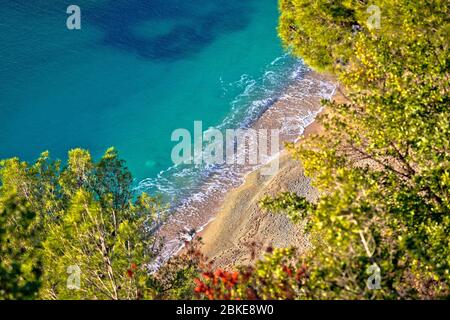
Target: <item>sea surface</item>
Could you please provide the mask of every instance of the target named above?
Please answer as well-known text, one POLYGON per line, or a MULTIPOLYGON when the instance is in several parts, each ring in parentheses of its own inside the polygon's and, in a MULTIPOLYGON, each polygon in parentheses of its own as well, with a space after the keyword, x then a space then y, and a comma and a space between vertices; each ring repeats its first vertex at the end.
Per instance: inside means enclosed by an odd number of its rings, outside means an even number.
POLYGON ((0 159, 16 156, 31 162, 45 149, 55 158, 65 159, 69 149, 78 147, 87 148, 97 160, 108 147, 115 146, 126 161, 135 178, 135 187, 153 194, 162 193, 171 200, 185 197, 202 178, 204 168, 173 167, 171 152, 176 143, 171 141, 172 132, 181 127, 193 132, 194 121, 203 121, 203 127, 238 128, 247 127, 272 104, 293 79, 301 77, 306 68, 301 61, 293 58, 284 52, 276 33, 278 15, 277 0, 34 0, 0 0, 0 159), (70 30, 66 28, 67 7, 74 4, 81 8, 81 30, 70 30))

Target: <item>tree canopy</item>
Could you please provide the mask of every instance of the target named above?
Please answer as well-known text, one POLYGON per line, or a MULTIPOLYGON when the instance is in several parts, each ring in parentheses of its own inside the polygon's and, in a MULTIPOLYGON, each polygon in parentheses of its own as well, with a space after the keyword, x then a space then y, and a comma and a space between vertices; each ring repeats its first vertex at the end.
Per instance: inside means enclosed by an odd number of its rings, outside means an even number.
POLYGON ((448 2, 444 1, 376 1, 380 15, 379 28, 374 28, 366 21, 371 17, 367 10, 369 3, 364 1, 334 1, 280 0, 280 35, 287 47, 315 68, 332 72, 341 84, 342 101, 324 102, 327 107, 320 120, 325 129, 323 134, 305 139, 298 145, 290 145, 293 155, 301 160, 307 175, 313 178, 313 184, 322 192, 319 201, 309 204, 299 196, 284 193, 278 197, 263 199, 262 204, 268 209, 288 212, 290 216, 308 219, 312 234, 315 238, 316 248, 309 256, 309 278, 299 298, 428 298, 448 297, 450 276, 450 161, 449 58, 448 54, 449 24, 448 2), (373 263, 379 268, 380 288, 374 291, 367 283, 373 263))
POLYGON ((34 298, 57 299, 136 299, 148 297, 151 293, 147 283, 150 265, 158 251, 152 227, 164 217, 160 201, 145 194, 135 195, 132 186, 132 177, 123 160, 119 159, 117 152, 111 147, 97 163, 93 161, 88 151, 80 149, 71 150, 68 155, 67 165, 63 168, 60 161, 52 161, 47 152, 43 153, 35 163, 31 165, 16 158, 5 160, 0 163, 0 246, 1 262, 0 266, 1 298, 12 299, 34 298))

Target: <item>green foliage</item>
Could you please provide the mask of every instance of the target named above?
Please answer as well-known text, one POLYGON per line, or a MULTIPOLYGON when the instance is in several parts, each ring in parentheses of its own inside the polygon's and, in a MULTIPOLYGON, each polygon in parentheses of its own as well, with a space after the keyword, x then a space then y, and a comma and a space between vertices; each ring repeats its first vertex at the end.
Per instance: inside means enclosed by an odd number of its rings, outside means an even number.
POLYGON ((281 16, 278 30, 280 36, 287 48, 291 49, 293 53, 305 59, 308 64, 322 70, 330 70, 336 65, 345 63, 344 54, 350 48, 352 39, 352 26, 358 24, 355 9, 361 7, 357 1, 319 1, 297 0, 280 0, 279 5, 281 16))
POLYGON ((18 288, 8 288, 4 294, 6 298, 30 298, 39 288, 39 297, 47 299, 140 299, 149 297, 150 290, 147 286, 148 268, 159 249, 153 234, 154 227, 161 222, 163 215, 160 201, 145 194, 135 197, 133 193, 131 175, 115 150, 110 148, 98 163, 93 162, 88 150, 76 149, 70 151, 66 167, 62 169, 60 161, 52 161, 46 151, 32 166, 15 158, 2 161, 0 167, 0 190, 2 261, 2 281, 18 288), (14 282, 14 276, 20 280, 14 282))
POLYGON ((314 205, 306 205, 305 200, 291 194, 284 194, 272 200, 266 199, 261 203, 271 210, 285 210, 292 218, 307 217, 317 249, 309 253, 310 277, 298 298, 448 298, 450 278, 450 151, 449 68, 448 43, 449 21, 448 4, 444 1, 377 1, 381 14, 381 29, 366 28, 366 3, 358 1, 337 1, 281 0, 280 34, 286 45, 316 68, 331 70, 337 75, 346 92, 345 102, 325 102, 328 108, 320 120, 326 129, 324 134, 306 139, 298 146, 290 146, 294 156, 302 161, 307 175, 313 178, 314 184, 321 192, 319 200, 314 205), (368 288, 366 271, 374 262, 381 268, 381 289, 374 290, 368 288), (360 26, 356 32, 352 25, 360 26))
POLYGON ((110 299, 143 299, 147 294, 145 284, 147 273, 146 264, 150 262, 154 255, 152 234, 147 229, 145 223, 148 218, 142 209, 148 199, 140 199, 144 204, 130 205, 116 212, 112 198, 110 204, 105 209, 87 192, 81 189, 72 198, 70 206, 62 219, 49 228, 47 238, 44 244, 45 265, 53 265, 52 269, 45 273, 44 296, 51 298, 110 299), (80 290, 73 290, 66 285, 68 266, 75 266, 81 270, 81 279, 80 290))
POLYGON ((40 286, 41 266, 41 259, 37 251, 40 245, 37 236, 40 225, 36 216, 30 209, 29 205, 24 201, 19 200, 14 194, 3 194, 0 203, 0 299, 31 299, 36 298, 40 286))
POLYGON ((282 211, 287 214, 289 218, 293 221, 297 223, 306 218, 305 212, 315 207, 313 203, 307 201, 305 198, 301 197, 295 193, 289 192, 283 192, 275 197, 265 196, 259 201, 259 205, 267 210, 275 212, 282 211))

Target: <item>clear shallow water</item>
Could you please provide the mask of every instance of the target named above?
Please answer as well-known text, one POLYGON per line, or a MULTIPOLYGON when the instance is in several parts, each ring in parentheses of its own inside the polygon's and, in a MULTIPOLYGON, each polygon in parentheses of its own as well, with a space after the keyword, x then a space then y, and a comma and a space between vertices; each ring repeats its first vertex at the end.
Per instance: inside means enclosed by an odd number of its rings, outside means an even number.
POLYGON ((289 75, 302 68, 301 63, 283 54, 276 32, 277 16, 277 1, 245 0, 240 1, 220 0, 87 0, 69 1, 59 0, 9 1, 1 0, 0 23, 0 143, 0 158, 16 156, 32 162, 43 150, 49 150, 54 157, 65 158, 67 151, 75 147, 87 148, 98 158, 109 146, 116 146, 136 178, 136 184, 151 192, 177 190, 192 182, 193 176, 181 177, 180 171, 171 172, 171 151, 175 143, 170 141, 172 131, 178 128, 186 128, 192 131, 194 120, 202 120, 204 129, 213 126, 243 127, 266 109, 290 79, 289 75), (81 7, 82 29, 78 31, 66 30, 66 7, 74 3, 81 7))

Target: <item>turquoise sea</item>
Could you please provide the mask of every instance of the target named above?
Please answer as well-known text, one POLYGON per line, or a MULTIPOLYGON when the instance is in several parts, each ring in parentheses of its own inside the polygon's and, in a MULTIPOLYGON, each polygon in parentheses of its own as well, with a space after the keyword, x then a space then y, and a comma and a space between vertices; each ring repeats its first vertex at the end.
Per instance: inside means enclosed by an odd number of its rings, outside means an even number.
POLYGON ((278 11, 276 0, 51 0, 0 0, 0 159, 16 156, 31 162, 44 150, 49 150, 53 157, 64 159, 69 149, 79 147, 89 149, 96 159, 110 146, 115 146, 127 163, 136 179, 136 185, 151 192, 172 192, 193 181, 177 178, 181 174, 168 169, 172 166, 171 151, 175 143, 171 141, 171 133, 178 128, 193 130, 193 121, 203 120, 203 127, 227 125, 231 127, 245 126, 267 108, 276 95, 289 81, 288 75, 303 67, 301 62, 284 53, 276 33, 278 11), (67 6, 77 4, 81 10, 81 30, 66 29, 67 6))

